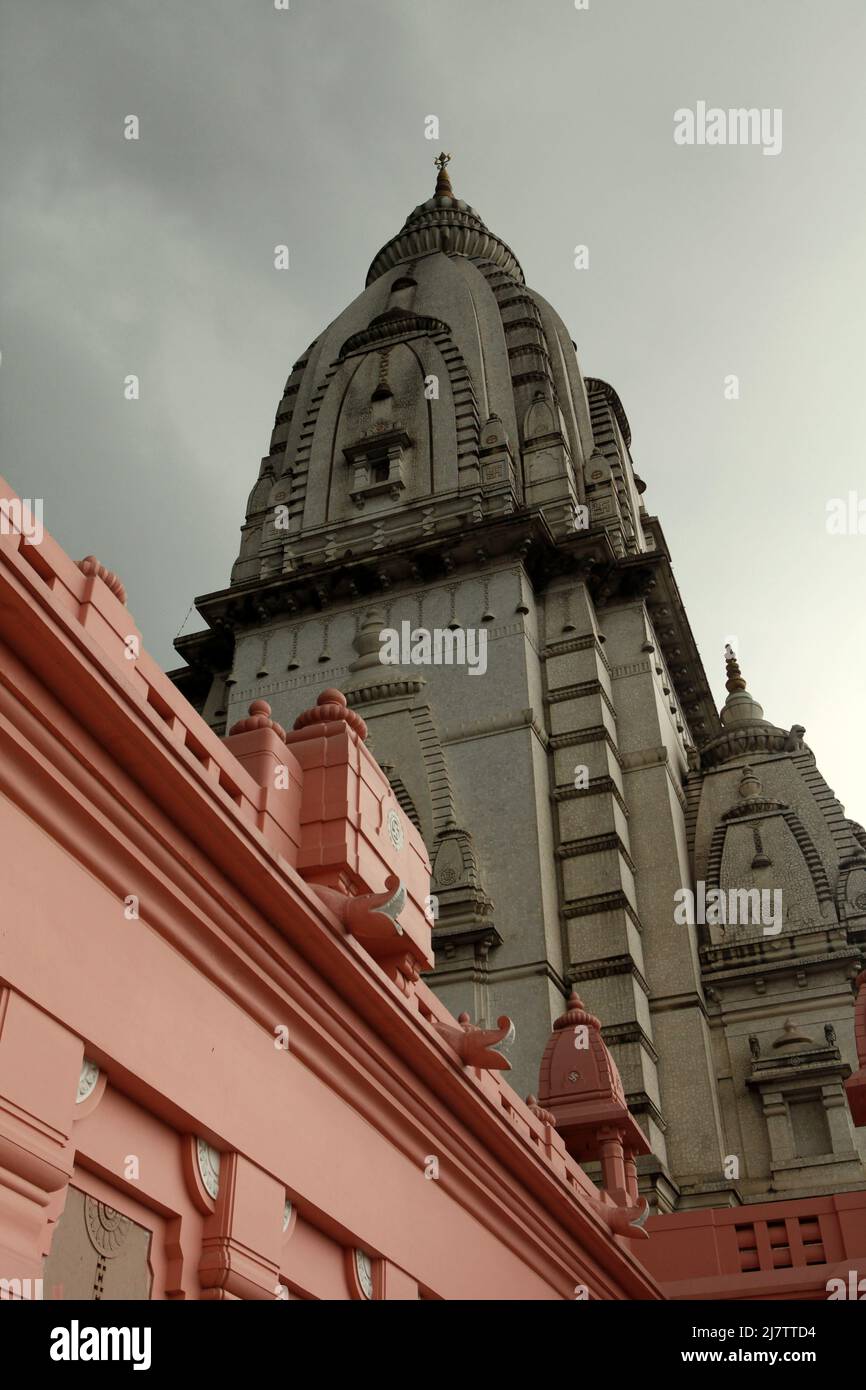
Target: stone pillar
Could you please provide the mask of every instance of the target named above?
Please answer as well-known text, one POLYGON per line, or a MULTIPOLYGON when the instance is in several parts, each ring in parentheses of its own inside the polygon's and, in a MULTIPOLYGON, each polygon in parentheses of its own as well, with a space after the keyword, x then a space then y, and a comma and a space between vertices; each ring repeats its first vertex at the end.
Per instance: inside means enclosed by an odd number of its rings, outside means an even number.
POLYGON ((763 1096, 763 1109, 770 1141, 771 1157, 771 1167, 794 1158, 793 1141, 787 1105, 781 1092, 765 1092, 763 1096))
POLYGON ((615 1201, 622 1202, 626 1196, 627 1188, 622 1136, 619 1130, 606 1127, 598 1131, 598 1137, 602 1175, 602 1185, 615 1201))
POLYGON ((664 1125, 660 1110, 657 1056, 653 1047, 644 952, 644 930, 640 914, 631 839, 632 809, 626 796, 618 714, 613 696, 608 646, 586 585, 550 590, 545 608, 548 639, 545 664, 558 825, 557 855, 561 863, 562 901, 569 975, 592 1008, 601 1015, 629 1097, 648 1103, 636 1105, 654 1152, 666 1161, 664 1125))
POLYGON ((821 1086, 821 1097, 831 1138, 832 1152, 842 1154, 853 1154, 856 1150, 854 1133, 842 1083, 839 1079, 821 1086))
POLYGON ((658 1090, 647 1084, 645 1098, 638 1100, 623 1049, 614 1051, 624 1075, 631 1110, 643 1120, 656 1104, 666 1129, 665 1148, 654 1151, 668 1161, 675 1184, 697 1194, 705 1184, 722 1181, 724 1144, 710 1031, 704 998, 696 928, 675 922, 676 891, 692 886, 683 780, 687 764, 684 746, 686 723, 660 643, 642 600, 601 610, 597 619, 606 635, 605 656, 610 665, 612 698, 617 714, 618 745, 623 773, 623 791, 629 810, 630 853, 634 864, 637 912, 640 922, 650 1023, 635 1038, 628 1053, 653 1047, 661 1058, 658 1081, 652 1068, 643 1068, 658 1090))

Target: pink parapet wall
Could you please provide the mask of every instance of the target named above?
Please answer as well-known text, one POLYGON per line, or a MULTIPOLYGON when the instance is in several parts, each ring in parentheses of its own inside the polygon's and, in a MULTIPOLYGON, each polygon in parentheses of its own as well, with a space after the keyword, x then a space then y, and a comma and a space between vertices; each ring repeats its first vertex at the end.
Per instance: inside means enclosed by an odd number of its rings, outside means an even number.
POLYGON ((816 1198, 797 1198, 730 1209, 698 1210, 650 1218, 647 1224, 650 1239, 639 1253, 668 1298, 716 1300, 823 1300, 859 1285, 866 1296, 866 1190, 816 1198))
POLYGON ((10 523, 7 507, 0 539, 0 837, 4 867, 4 916, 0 944, 0 1276, 2 1297, 209 1299, 657 1299, 661 1289, 641 1262, 618 1195, 598 1191, 569 1152, 549 1113, 509 1089, 497 1045, 504 1032, 453 1018, 419 977, 432 961, 428 854, 364 742, 364 724, 338 691, 326 690, 287 734, 259 700, 223 741, 200 718, 146 653, 118 578, 91 557, 76 565, 47 534, 35 545, 10 523))
MULTIPOLYGON (((541 1064, 539 1095, 523 1101, 509 1086, 501 1044, 511 1026, 453 1018, 420 977, 432 962, 429 863, 424 844, 366 746, 364 722, 336 689, 325 690, 287 733, 258 699, 223 741, 200 718, 144 650, 120 580, 91 556, 76 565, 47 534, 32 545, 3 506, 0 533, 0 831, 4 876, 0 963, 0 1298, 479 1300, 827 1297, 828 1280, 866 1273, 866 1192, 649 1218, 637 1190, 636 1162, 647 1148, 596 1020, 574 995, 554 1027, 541 1064), (596 1188, 579 1165, 598 1160, 604 1186, 596 1188)), ((852 1111, 862 1124, 866 1029, 862 976, 857 1018, 861 1069, 847 1084, 852 1111)), ((0 502, 15 496, 0 480, 0 502)))

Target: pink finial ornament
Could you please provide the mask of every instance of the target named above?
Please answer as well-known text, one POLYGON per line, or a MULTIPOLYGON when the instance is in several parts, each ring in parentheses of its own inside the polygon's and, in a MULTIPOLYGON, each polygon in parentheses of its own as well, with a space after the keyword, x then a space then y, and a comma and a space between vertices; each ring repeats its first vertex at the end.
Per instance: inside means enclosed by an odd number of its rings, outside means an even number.
POLYGON ((528 1108, 541 1122, 555 1127, 556 1123, 556 1119, 552 1112, 541 1106, 536 1095, 530 1094, 526 1097, 525 1102, 528 1108))
POLYGON ((271 718, 271 708, 267 701, 256 699, 249 706, 249 715, 236 722, 229 731, 230 735, 242 734, 264 728, 271 728, 281 740, 286 740, 286 732, 283 727, 271 718))
POLYGON ((597 1032, 601 1029, 600 1020, 586 1010, 582 1000, 573 987, 568 1000, 567 1012, 559 1017, 553 1024, 554 1030, 560 1030, 578 1025, 585 1025, 597 1032))
POLYGON ((349 725, 362 741, 367 737, 367 727, 365 722, 356 712, 349 708, 344 694, 335 688, 326 688, 318 697, 316 706, 303 712, 296 720, 293 727, 297 730, 319 723, 342 721, 349 725))
POLYGON ((88 576, 94 575, 101 578, 122 604, 127 604, 127 593, 123 584, 117 575, 101 564, 94 556, 90 555, 77 562, 77 566, 82 573, 88 576))

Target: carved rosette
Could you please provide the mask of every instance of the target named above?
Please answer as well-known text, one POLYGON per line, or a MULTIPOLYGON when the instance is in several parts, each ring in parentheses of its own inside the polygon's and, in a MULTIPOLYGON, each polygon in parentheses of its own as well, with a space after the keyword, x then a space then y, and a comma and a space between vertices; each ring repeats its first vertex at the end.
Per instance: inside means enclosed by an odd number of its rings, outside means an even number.
POLYGON ((196 1156, 199 1174, 206 1191, 213 1199, 217 1198, 219 1190, 220 1162, 220 1153, 203 1139, 199 1137, 196 1141, 196 1156))
POLYGON ((373 1263, 369 1254, 357 1248, 354 1253, 354 1265, 359 1287, 364 1299, 372 1299, 374 1290, 373 1279, 373 1263))
POLYGON ((77 1089, 76 1104, 81 1104, 92 1095, 99 1080, 100 1072, 97 1064, 84 1057, 81 1070, 77 1089))
POLYGON ((133 1223, 119 1212, 90 1196, 85 1196, 85 1222, 87 1233, 91 1243, 98 1254, 106 1258, 112 1258, 118 1254, 126 1241, 133 1223))
POLYGON ((389 809, 387 817, 387 832, 392 843, 398 851, 402 849, 404 844, 404 832, 402 822, 400 816, 394 809, 389 809))

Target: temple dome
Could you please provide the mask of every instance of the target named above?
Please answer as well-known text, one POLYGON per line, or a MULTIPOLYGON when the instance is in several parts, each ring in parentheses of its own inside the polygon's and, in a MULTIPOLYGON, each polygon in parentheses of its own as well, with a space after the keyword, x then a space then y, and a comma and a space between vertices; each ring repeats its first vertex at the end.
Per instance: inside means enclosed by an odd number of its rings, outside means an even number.
POLYGON ((525 283, 522 269, 512 250, 497 236, 489 230, 476 210, 464 201, 454 196, 446 168, 441 164, 434 195, 411 212, 399 233, 381 248, 371 264, 366 280, 367 286, 397 265, 437 251, 452 255, 482 257, 498 265, 512 275, 521 286, 525 283))

